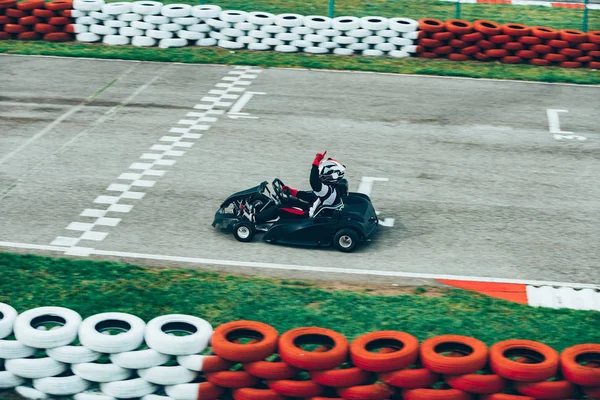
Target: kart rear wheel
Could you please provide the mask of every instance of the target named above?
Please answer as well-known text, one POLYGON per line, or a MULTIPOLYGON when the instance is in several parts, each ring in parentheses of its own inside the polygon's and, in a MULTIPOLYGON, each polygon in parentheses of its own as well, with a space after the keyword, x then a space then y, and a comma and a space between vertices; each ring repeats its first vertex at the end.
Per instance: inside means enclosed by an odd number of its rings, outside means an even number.
POLYGON ((254 224, 248 221, 240 221, 233 226, 233 235, 235 239, 241 242, 251 242, 255 234, 255 229, 254 224))
POLYGON ((334 239, 334 245, 339 251, 346 252, 351 252, 356 246, 359 240, 359 236, 358 236, 357 232, 352 229, 341 229, 335 234, 334 239))

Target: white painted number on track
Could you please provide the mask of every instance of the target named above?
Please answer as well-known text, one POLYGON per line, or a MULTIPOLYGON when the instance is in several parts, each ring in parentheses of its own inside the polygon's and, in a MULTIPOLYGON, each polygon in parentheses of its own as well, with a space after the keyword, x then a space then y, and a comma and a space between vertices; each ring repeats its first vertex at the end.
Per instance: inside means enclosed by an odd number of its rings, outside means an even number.
MULTIPOLYGON (((386 178, 374 177, 362 177, 357 192, 365 194, 370 197, 373 187, 375 181, 386 182, 390 180, 386 178)), ((380 225, 388 227, 393 227, 395 219, 391 218, 385 218, 384 220, 380 219, 379 222, 380 225)), ((376 213, 378 215, 380 214, 377 210, 376 213)))
POLYGON ((547 114, 549 126, 550 133, 554 133, 553 134, 554 139, 559 140, 575 140, 584 141, 588 139, 580 135, 576 135, 569 131, 561 131, 559 117, 558 113, 562 112, 564 113, 568 113, 568 110, 553 109, 547 109, 547 114))

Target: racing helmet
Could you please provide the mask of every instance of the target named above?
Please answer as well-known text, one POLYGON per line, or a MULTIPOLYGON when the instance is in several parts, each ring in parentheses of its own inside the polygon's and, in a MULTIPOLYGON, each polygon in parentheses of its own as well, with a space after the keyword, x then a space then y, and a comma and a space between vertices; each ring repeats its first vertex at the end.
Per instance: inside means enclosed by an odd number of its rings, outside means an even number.
POLYGON ((328 159, 322 161, 319 165, 319 177, 322 182, 327 183, 336 183, 343 179, 345 171, 345 166, 338 161, 329 157, 328 159))

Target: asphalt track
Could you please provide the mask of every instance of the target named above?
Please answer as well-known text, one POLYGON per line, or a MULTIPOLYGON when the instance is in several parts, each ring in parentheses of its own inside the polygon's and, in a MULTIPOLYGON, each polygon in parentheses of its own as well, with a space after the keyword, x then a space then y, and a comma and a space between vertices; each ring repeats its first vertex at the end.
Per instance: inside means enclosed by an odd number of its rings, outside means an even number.
MULTIPOLYGON (((448 275, 574 283, 600 284, 600 230, 600 87, 365 73, 250 68, 253 77, 231 101, 214 107, 222 112, 204 120, 207 126, 169 158, 177 163, 160 167, 162 176, 151 176, 153 183, 137 187, 143 198, 119 201, 131 210, 107 213, 105 225, 93 228, 104 233, 101 239, 81 240, 77 245, 91 250, 90 258, 136 260, 132 253, 150 255, 136 262, 148 265, 181 265, 187 267, 291 277, 353 281, 405 282, 402 276, 448 275), (312 249, 272 245, 260 241, 244 244, 210 226, 219 203, 231 193, 279 176, 287 185, 308 189, 308 174, 315 152, 325 150, 346 164, 351 190, 357 190, 363 177, 382 178, 373 182, 371 198, 382 219, 388 219, 374 240, 350 255, 330 249, 312 249), (324 273, 314 267, 396 272, 398 277, 324 273)), ((95 220, 86 210, 106 210, 109 205, 96 202, 99 196, 111 195, 110 185, 128 183, 121 176, 159 147, 185 119, 232 75, 246 71, 229 66, 194 65, 0 55, 0 250, 63 254, 70 248, 57 245, 56 239, 82 234, 66 227, 95 220)))

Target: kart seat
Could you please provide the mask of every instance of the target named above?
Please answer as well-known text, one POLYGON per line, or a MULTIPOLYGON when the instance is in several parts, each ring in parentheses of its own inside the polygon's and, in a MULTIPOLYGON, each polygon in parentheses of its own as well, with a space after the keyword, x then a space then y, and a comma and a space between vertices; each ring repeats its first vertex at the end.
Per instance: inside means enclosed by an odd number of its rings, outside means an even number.
POLYGON ((332 217, 335 212, 343 209, 344 208, 344 204, 342 200, 340 199, 339 203, 329 206, 321 206, 316 212, 313 217, 314 218, 318 216, 323 217, 332 217))

